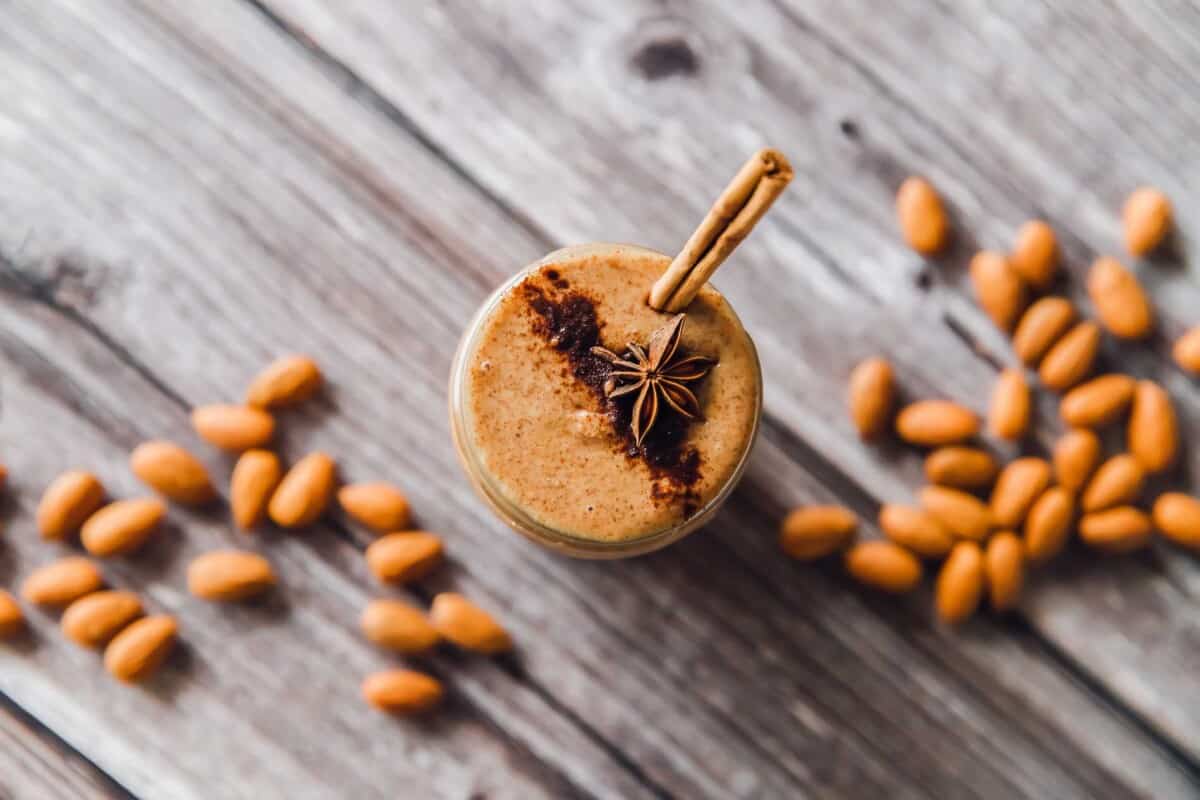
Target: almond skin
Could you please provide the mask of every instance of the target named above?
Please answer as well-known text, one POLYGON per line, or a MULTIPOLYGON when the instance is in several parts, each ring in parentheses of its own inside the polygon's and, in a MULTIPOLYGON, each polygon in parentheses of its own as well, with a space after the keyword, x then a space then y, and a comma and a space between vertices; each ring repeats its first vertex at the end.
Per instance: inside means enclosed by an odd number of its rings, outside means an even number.
POLYGON ((1189 330, 1175 342, 1172 353, 1175 361, 1181 368, 1193 375, 1200 375, 1200 325, 1189 330))
POLYGON ((895 394, 894 376, 892 368, 886 360, 878 357, 868 359, 857 365, 850 375, 848 391, 848 405, 851 418, 861 438, 868 439, 878 436, 888 425, 895 394))
POLYGON ((920 582, 923 570, 920 561, 910 552, 897 544, 877 540, 859 543, 847 550, 844 556, 844 565, 847 572, 859 582, 876 589, 895 594, 903 594, 915 589, 920 582))
POLYGON ((1031 507, 1025 521, 1025 555, 1030 562, 1043 563, 1059 554, 1069 538, 1075 511, 1074 495, 1061 487, 1052 487, 1044 492, 1031 507))
POLYGON ((924 179, 914 176, 906 179, 899 188, 896 198, 896 210, 901 230, 906 241, 913 250, 924 255, 932 255, 942 250, 947 243, 949 232, 948 218, 939 195, 930 183, 924 179))
POLYGON ((405 654, 419 654, 431 650, 440 640, 440 635, 422 611, 400 601, 385 599, 371 601, 361 616, 361 627, 368 640, 379 646, 405 654))
POLYGON ((1139 549, 1148 543, 1152 530, 1151 518, 1144 512, 1131 506, 1123 506, 1085 515, 1080 520, 1079 528, 1081 539, 1089 546, 1110 553, 1126 553, 1139 549))
POLYGON ((1095 378, 1072 389, 1065 394, 1060 402, 1060 417, 1069 426, 1079 428, 1093 428, 1107 424, 1117 419, 1127 409, 1133 398, 1137 382, 1131 376, 1120 374, 1109 374, 1095 378))
POLYGON ((303 355, 289 355, 277 359, 255 377, 246 392, 246 404, 251 407, 266 409, 293 406, 310 398, 320 389, 323 379, 319 367, 313 359, 303 355))
POLYGON ((1146 294, 1137 277, 1114 258, 1103 257, 1096 260, 1090 269, 1087 280, 1087 290, 1101 323, 1116 337, 1124 339, 1141 339, 1148 335, 1154 326, 1154 313, 1146 294))
POLYGON ((24 628, 24 615, 17 601, 8 591, 0 589, 0 641, 14 636, 24 628))
POLYGON ((66 637, 82 647, 93 649, 101 648, 142 613, 142 603, 136 594, 128 591, 111 590, 94 592, 75 601, 68 607, 61 618, 60 627, 66 637))
POLYGON ((440 593, 433 599, 429 615, 432 624, 442 637, 463 649, 486 654, 493 654, 508 651, 513 647, 508 634, 495 620, 492 616, 457 593, 440 593))
POLYGON ((1024 580, 1024 551, 1020 540, 1013 532, 1006 531, 995 534, 988 542, 984 558, 987 587, 992 608, 997 611, 1009 610, 1017 605, 1024 580))
POLYGON ((365 556, 369 568, 378 579, 385 582, 405 583, 417 580, 427 575, 443 561, 443 548, 441 539, 433 533, 419 531, 393 533, 383 536, 368 546, 365 556))
POLYGON ((380 710, 399 715, 415 714, 429 711, 440 703, 444 695, 442 684, 436 679, 423 673, 409 670, 396 669, 376 673, 365 679, 361 687, 362 694, 367 703, 380 710))
POLYGON ((410 512, 409 503, 403 493, 390 484, 379 482, 349 485, 344 487, 337 494, 338 501, 344 512, 354 520, 378 532, 400 531, 410 526, 410 512))
POLYGON ((1158 530, 1165 536, 1177 544, 1200 551, 1200 499, 1181 493, 1173 492, 1160 495, 1153 507, 1153 521, 1158 530))
POLYGON ((140 498, 113 502, 93 514, 84 524, 81 530, 81 541, 85 549, 93 556, 106 557, 130 553, 140 548, 158 527, 166 513, 166 506, 158 498, 140 498))
POLYGON ((199 436, 214 446, 226 451, 237 452, 263 447, 273 438, 275 431, 275 419, 268 413, 260 409, 242 406, 220 404, 198 407, 192 411, 192 424, 199 436))
POLYGON ((1045 289, 1053 280, 1057 272, 1059 257, 1056 235, 1049 224, 1041 220, 1032 220, 1027 222, 1018 230, 1009 259, 1013 268, 1027 283, 1038 289, 1045 289))
POLYGON ((1127 445, 1130 453, 1135 456, 1147 471, 1153 473, 1168 469, 1174 463, 1178 449, 1178 425, 1175 410, 1168 394, 1161 386, 1151 381, 1143 380, 1138 382, 1134 395, 1127 433, 1127 445))
POLYGON ((1031 506, 1050 484, 1051 472, 1049 464, 1043 459, 1032 457, 1023 457, 1010 462, 1001 472, 993 489, 990 501, 994 525, 1000 528, 1015 529, 1019 527, 1031 506))
POLYGON ((988 506, 973 495, 960 490, 938 486, 925 486, 920 493, 921 507, 936 519, 956 537, 978 541, 984 540, 992 527, 992 515, 988 506))
POLYGON ((976 448, 953 446, 937 449, 926 457, 924 467, 926 476, 930 483, 964 489, 977 489, 989 486, 995 478, 999 468, 993 456, 986 451, 976 448))
POLYGON ((1006 440, 1018 440, 1024 437, 1029 428, 1031 413, 1031 397, 1029 387, 1021 370, 1009 368, 1002 371, 993 389, 988 416, 988 426, 993 435, 1006 440))
POLYGON ((911 444, 930 447, 938 447, 961 443, 977 434, 980 424, 978 416, 968 408, 948 400, 925 400, 910 404, 900 411, 896 419, 896 430, 900 437, 911 444))
POLYGON ((1006 332, 1011 331, 1024 307, 1026 296, 1025 283, 1003 254, 990 251, 981 251, 971 259, 969 270, 977 301, 999 329, 1006 332))
POLYGON ((238 459, 231 476, 230 495, 231 512, 236 525, 243 530, 249 530, 259 525, 264 520, 270 500, 282 478, 282 468, 278 455, 269 451, 256 449, 244 452, 238 459))
POLYGON ((797 508, 791 511, 781 524, 779 541, 782 549, 790 557, 801 560, 812 560, 827 556, 845 547, 853 540, 857 526, 857 515, 842 506, 814 505, 797 508))
POLYGON ((938 558, 946 555, 953 545, 953 538, 949 530, 935 517, 923 509, 907 506, 887 504, 881 507, 878 517, 880 528, 892 541, 923 557, 938 558))
POLYGON ((219 550, 200 555, 189 564, 187 571, 187 580, 189 591, 198 598, 213 601, 238 601, 261 594, 274 586, 277 580, 269 561, 256 553, 234 550, 219 550))
POLYGON ((34 570, 22 584, 21 595, 32 604, 60 607, 68 606, 77 599, 100 589, 103 584, 103 579, 99 569, 88 559, 76 556, 65 558, 34 570))
POLYGON ((1097 435, 1090 430, 1080 429, 1067 432, 1056 442, 1053 452, 1053 460, 1055 481, 1069 491, 1079 492, 1087 482, 1101 457, 1101 444, 1097 435))
POLYGON ((150 676, 165 660, 176 640, 178 628, 175 618, 168 616, 152 616, 135 621, 118 634, 108 645, 104 654, 105 668, 118 680, 128 683, 140 681, 150 676))
POLYGON ((947 624, 957 624, 963 622, 975 612, 983 595, 985 574, 983 552, 977 543, 970 541, 956 543, 943 565, 936 582, 935 601, 938 616, 947 624))
POLYGON ((1172 208, 1169 200, 1162 192, 1151 187, 1140 187, 1130 194, 1123 206, 1122 216, 1126 246, 1131 255, 1138 256, 1144 255, 1152 251, 1162 242, 1172 225, 1172 208))
POLYGON ((304 457, 287 472, 269 501, 268 512, 271 519, 280 527, 291 528, 308 525, 316 521, 326 510, 335 486, 335 462, 325 453, 315 452, 304 457))
POLYGON ((196 506, 211 502, 217 496, 206 469, 197 458, 182 447, 171 442, 158 440, 146 442, 135 448, 130 457, 131 470, 144 483, 169 499, 182 504, 196 506))
POLYGON ((1022 315, 1013 337, 1013 348, 1020 361, 1029 366, 1035 365, 1068 330, 1076 318, 1074 304, 1062 297, 1053 296, 1042 298, 1033 303, 1022 315))
POLYGON ((1086 514, 1121 505, 1129 504, 1139 495, 1144 483, 1146 473, 1136 458, 1128 454, 1119 454, 1101 464, 1083 492, 1081 499, 1081 508, 1086 514))
POLYGON ((1065 391, 1081 381, 1090 373, 1099 349, 1101 334, 1099 327, 1094 322, 1085 321, 1076 325, 1051 347, 1039 366, 1039 376, 1042 383, 1048 388, 1054 391, 1065 391))
POLYGON ((105 490, 97 478, 89 472, 75 470, 63 473, 50 484, 42 495, 37 512, 38 528, 43 539, 61 541, 75 534, 87 518, 104 504, 105 490))

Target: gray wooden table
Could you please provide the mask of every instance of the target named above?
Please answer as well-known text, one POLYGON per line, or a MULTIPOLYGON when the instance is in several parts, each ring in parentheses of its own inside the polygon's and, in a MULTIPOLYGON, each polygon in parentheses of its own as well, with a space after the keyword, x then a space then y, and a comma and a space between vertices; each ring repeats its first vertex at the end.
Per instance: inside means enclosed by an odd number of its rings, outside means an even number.
MULTIPOLYGON (((878 352, 894 360, 907 396, 949 396, 982 410, 991 379, 1012 353, 968 296, 963 265, 976 247, 1006 247, 1017 225, 1036 213, 1052 221, 1064 241, 1068 294, 1082 302, 1081 276, 1095 253, 1119 252, 1118 206, 1131 187, 1150 182, 1173 198, 1182 229, 1174 252, 1139 268, 1162 314, 1159 339, 1108 351, 1110 364, 1162 381, 1175 396, 1186 432, 1200 430, 1200 397, 1166 357, 1171 339, 1200 318, 1200 291, 1188 258, 1200 203, 1200 9, 1188 2, 813 2, 246 0, 0 0, 0 458, 11 470, 0 550, 0 586, 59 554, 35 535, 30 512, 51 476, 76 464, 99 472, 117 496, 140 491, 124 462, 139 440, 165 436, 194 447, 222 477, 230 463, 195 441, 186 414, 192 405, 235 398, 257 368, 279 352, 313 353, 332 382, 323 402, 285 418, 284 455, 319 447, 337 455, 345 480, 392 479, 409 491, 422 526, 445 534, 453 565, 401 595, 418 602, 451 587, 498 611, 519 643, 515 657, 492 660, 441 654, 422 665, 449 684, 449 705, 427 721, 396 721, 365 709, 357 694, 361 676, 396 663, 356 633, 358 611, 380 591, 364 571, 362 534, 333 522, 306 534, 261 534, 250 542, 274 561, 285 588, 268 604, 216 609, 186 595, 182 571, 195 553, 245 541, 224 514, 172 511, 168 533, 140 557, 105 564, 109 579, 181 619, 184 644, 148 688, 116 686, 93 657, 64 641, 52 616, 31 611, 32 635, 0 649, 0 797, 192 798, 1198 797, 1200 788, 1200 562, 1166 546, 1120 560, 1075 551, 1036 575, 1018 614, 947 632, 931 621, 929 591, 893 602, 853 586, 834 569, 791 564, 776 551, 775 525, 784 508, 800 502, 841 501, 871 520, 880 501, 906 501, 921 481, 918 452, 860 446, 842 409, 844 380, 855 359, 878 352), (455 461, 445 421, 445 379, 456 338, 476 303, 518 266, 561 244, 599 239, 676 249, 741 160, 764 143, 784 149, 798 172, 791 190, 717 278, 758 341, 768 379, 764 433, 743 486, 712 527, 662 554, 621 563, 578 563, 542 553, 506 531, 472 494, 455 461), (957 247, 932 265, 903 248, 892 214, 893 191, 907 173, 928 175, 955 209, 957 247)), ((1041 397, 1035 450, 1059 432, 1053 398, 1041 397)), ((1193 492, 1200 453, 1188 448, 1183 478, 1193 492)))

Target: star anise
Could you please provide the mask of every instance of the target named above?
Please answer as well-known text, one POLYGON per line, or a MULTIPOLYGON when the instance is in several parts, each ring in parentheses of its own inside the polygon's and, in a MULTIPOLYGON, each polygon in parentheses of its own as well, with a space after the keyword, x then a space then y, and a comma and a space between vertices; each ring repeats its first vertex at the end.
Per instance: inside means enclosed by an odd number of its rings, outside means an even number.
POLYGON ((631 429, 635 443, 639 447, 659 417, 663 402, 689 421, 700 416, 699 402, 688 385, 702 379, 716 363, 714 359, 696 355, 676 358, 685 316, 682 312, 652 334, 646 350, 636 343, 627 343, 627 354, 622 356, 602 347, 590 348, 593 354, 611 363, 615 368, 605 389, 608 397, 614 398, 637 392, 632 411, 631 429))

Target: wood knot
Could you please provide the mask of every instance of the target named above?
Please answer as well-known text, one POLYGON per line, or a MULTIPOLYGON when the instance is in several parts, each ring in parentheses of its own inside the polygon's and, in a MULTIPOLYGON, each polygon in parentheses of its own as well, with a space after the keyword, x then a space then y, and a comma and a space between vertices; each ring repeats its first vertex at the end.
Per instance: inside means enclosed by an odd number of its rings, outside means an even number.
POLYGON ((696 74, 700 67, 699 58, 688 42, 681 35, 652 40, 646 43, 631 57, 631 64, 646 80, 657 81, 676 76, 688 76, 696 74))

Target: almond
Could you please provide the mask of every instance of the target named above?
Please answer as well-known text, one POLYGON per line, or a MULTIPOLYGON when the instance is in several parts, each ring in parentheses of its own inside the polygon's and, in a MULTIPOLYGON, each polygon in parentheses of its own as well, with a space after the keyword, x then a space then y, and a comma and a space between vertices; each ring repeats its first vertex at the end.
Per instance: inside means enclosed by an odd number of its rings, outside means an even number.
POLYGON ((17 601, 8 591, 0 589, 0 641, 16 635, 24 626, 24 615, 17 601))
POLYGON ((371 602, 364 611, 361 620, 361 628, 368 639, 377 645, 406 654, 417 654, 426 652, 438 643, 440 636, 423 612, 405 603, 396 600, 380 599, 371 602))
POLYGON ((1006 332, 1012 330, 1024 307, 1026 292, 1024 281, 1017 273, 1004 255, 990 251, 981 251, 971 259, 969 270, 977 301, 998 328, 1006 332))
POLYGON ((1101 333, 1099 328, 1094 322, 1085 321, 1076 325, 1052 346, 1040 364, 1039 375, 1042 383, 1048 388, 1054 391, 1065 391, 1084 379, 1091 371, 1100 345, 1101 333))
POLYGON ((1089 514, 1085 514, 1081 519, 1079 526, 1081 539, 1091 547, 1111 553, 1126 553, 1139 549, 1148 543, 1152 530, 1151 520, 1145 512, 1131 506, 1123 506, 1089 514))
POLYGON ((105 645, 120 631, 142 614, 142 603, 136 594, 128 591, 112 590, 95 592, 75 600, 66 610, 61 619, 60 626, 65 636, 82 647, 96 649, 105 645))
POLYGON ((987 585, 992 608, 997 611, 1004 611, 1013 608, 1017 604, 1024 580, 1024 552, 1020 540, 1013 532, 1005 531, 994 535, 988 542, 984 560, 987 585))
POLYGON ((495 620, 492 616, 457 593, 441 593, 434 597, 429 614, 431 622, 443 638, 464 649, 487 654, 500 653, 511 649, 512 643, 508 634, 495 620))
POLYGON ((908 550, 890 542, 876 540, 859 543, 850 548, 844 555, 844 564, 848 573, 861 583, 876 589, 897 594, 906 593, 916 588, 922 577, 922 567, 920 561, 908 550))
POLYGON ((322 383, 322 376, 319 368, 314 360, 304 355, 292 355, 279 358, 257 375, 247 390, 246 404, 252 407, 264 409, 293 406, 309 398, 318 391, 322 383))
POLYGON ((238 601, 261 594, 276 585, 276 577, 270 563, 264 558, 256 553, 234 550, 218 550, 199 555, 189 565, 187 571, 187 581, 189 592, 199 598, 212 601, 238 601))
POLYGON ((1025 523, 1025 555, 1031 562, 1040 563, 1050 560, 1063 549, 1069 537, 1075 511, 1074 495, 1061 487, 1052 487, 1041 494, 1029 511, 1025 523))
POLYGON ((0 463, 0 489, 3 489, 7 481, 8 475, 8 470, 6 466, 0 463))
POLYGON ((1081 508, 1086 514, 1129 503, 1136 499, 1142 488, 1146 475, 1145 471, 1137 460, 1129 454, 1119 454, 1101 464, 1083 492, 1081 499, 1081 508))
POLYGON ((851 418, 861 437, 867 439, 875 437, 887 427, 895 393, 893 369, 884 358, 869 358, 857 365, 849 377, 848 402, 851 418))
POLYGON ((1033 303, 1021 317, 1013 337, 1013 350, 1024 364, 1031 366, 1035 365, 1067 331, 1075 320, 1076 314, 1073 304, 1063 297, 1052 296, 1042 298, 1033 303))
POLYGON ((1023 372, 1017 369, 1006 369, 1001 372, 993 389, 988 416, 988 426, 993 435, 1003 439, 1017 440, 1023 437, 1028 430, 1031 414, 1031 400, 1030 391, 1023 372))
POLYGON ((365 700, 372 706, 383 711, 396 714, 414 714, 428 711, 440 703, 444 695, 442 684, 436 679, 425 674, 411 670, 395 669, 372 674, 362 683, 362 693, 365 700))
POLYGON ((1010 462, 1001 472, 993 489, 990 501, 994 524, 1000 528, 1017 529, 1032 505, 1050 484, 1051 472, 1049 464, 1043 459, 1032 457, 1023 457, 1010 462))
POLYGON ((1116 260, 1110 257, 1101 257, 1094 262, 1087 277, 1087 290, 1101 323, 1115 336, 1124 339, 1140 339, 1149 334, 1154 325, 1154 311, 1137 277, 1116 260))
POLYGON ((1140 187, 1130 194, 1122 208, 1122 215, 1126 245, 1129 252, 1136 257, 1147 254, 1158 246, 1167 234, 1172 224, 1172 208, 1169 200, 1162 192, 1151 187, 1140 187))
POLYGON ((279 459, 273 452, 257 449, 244 452, 239 458, 231 475, 230 502, 234 522, 241 529, 248 530, 260 524, 266 516, 268 504, 282 477, 282 467, 279 459))
POLYGON ((150 441, 137 446, 130 456, 130 465, 134 474, 151 488, 170 499, 186 505, 202 505, 214 500, 216 494, 205 467, 197 458, 179 445, 166 441, 150 441))
POLYGON ((968 408, 948 400, 925 400, 910 404, 900 411, 896 420, 896 429, 901 438, 910 443, 921 446, 937 447, 959 443, 972 437, 979 431, 979 417, 968 408))
POLYGON ((1050 225, 1043 220, 1032 220, 1027 222, 1018 230, 1009 259, 1014 269, 1024 280, 1037 289, 1045 289, 1053 280, 1057 272, 1059 255, 1056 236, 1050 225))
POLYGON ((907 506, 886 504, 881 507, 878 517, 880 527, 889 539, 921 556, 929 558, 938 558, 946 555, 953 545, 953 539, 949 530, 933 515, 921 509, 907 506))
POLYGON ((1089 430, 1081 429, 1067 432, 1056 442, 1053 452, 1053 461, 1055 478, 1059 484, 1069 491, 1079 492, 1087 482, 1100 459, 1101 453, 1101 444, 1097 435, 1089 430))
POLYGON ((1189 330, 1175 342, 1172 353, 1175 361, 1184 370, 1194 375, 1200 375, 1200 325, 1189 330))
POLYGON ((999 468, 993 456, 986 451, 969 447, 954 446, 941 448, 930 453, 925 460, 924 466, 926 476, 930 483, 965 489, 977 489, 986 487, 994 480, 999 468))
POLYGON ((966 620, 975 612, 983 594, 985 573, 983 553, 978 544, 971 541, 957 542, 944 563, 937 578, 935 594, 936 608, 939 617, 948 624, 956 624, 966 620))
POLYGON ((1151 381, 1143 380, 1138 382, 1134 395, 1127 433, 1128 448, 1147 471, 1152 473, 1166 470, 1174 463, 1178 448, 1178 425, 1175 410, 1168 394, 1162 387, 1151 381))
POLYGON ((1153 521, 1158 530, 1165 536, 1177 544, 1194 549, 1200 550, 1200 500, 1185 494, 1173 492, 1160 495, 1153 507, 1153 521))
POLYGON ((90 515, 100 508, 104 501, 105 491, 98 479, 89 472, 75 470, 62 474, 49 485, 43 494, 37 510, 37 523, 42 538, 49 540, 63 540, 75 534, 90 515))
POLYGON ((260 409, 234 405, 209 405, 194 409, 192 413, 193 427, 201 438, 220 449, 236 452, 263 447, 273 438, 275 431, 275 419, 268 413, 260 409))
POLYGON ((57 607, 66 607, 77 599, 100 589, 103 584, 103 579, 99 569, 88 559, 76 556, 65 558, 34 570, 24 581, 21 591, 22 596, 31 603, 57 607))
POLYGON ((328 505, 335 484, 335 463, 329 456, 321 452, 314 452, 304 457, 287 472, 269 501, 268 510, 271 519, 278 525, 285 528, 299 527, 311 524, 323 514, 328 505))
POLYGON ((404 583, 420 579, 428 574, 441 563, 443 556, 443 546, 440 538, 434 534, 420 531, 390 533, 370 544, 365 554, 368 567, 379 580, 387 582, 404 583))
POLYGON ((785 518, 780 529, 780 546, 788 556, 802 560, 809 560, 821 558, 843 548, 853 540, 857 526, 857 517, 853 512, 841 506, 823 505, 814 505, 794 509, 785 518))
POLYGON ((108 645, 104 654, 105 667, 114 677, 123 682, 130 683, 145 679, 159 667, 170 652, 176 639, 178 628, 175 618, 168 616, 152 616, 135 621, 118 634, 108 645))
POLYGON ((925 486, 920 493, 920 505, 956 537, 980 541, 985 539, 992 526, 992 515, 987 505, 974 496, 960 490, 938 486, 925 486))
POLYGON ((390 484, 378 482, 344 486, 338 493, 338 501, 345 513, 355 520, 379 532, 405 530, 410 525, 410 513, 409 504, 404 494, 390 484))
POLYGON ((906 179, 899 188, 896 198, 896 208, 901 230, 906 241, 912 249, 924 255, 933 255, 943 249, 948 239, 949 225, 947 215, 939 195, 930 183, 924 179, 914 176, 906 179))
POLYGON ((1072 389, 1065 394, 1060 402, 1060 416, 1067 425, 1079 428, 1090 428, 1102 426, 1115 420, 1127 409, 1133 398, 1136 382, 1131 376, 1120 374, 1109 374, 1095 378, 1072 389))
POLYGON ((93 514, 84 524, 81 531, 81 541, 85 549, 94 556, 105 557, 130 553, 140 548, 158 527, 166 512, 166 506, 158 498, 140 498, 113 502, 93 514))

